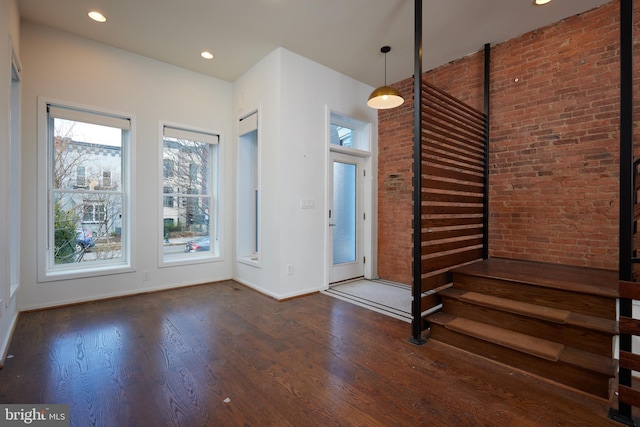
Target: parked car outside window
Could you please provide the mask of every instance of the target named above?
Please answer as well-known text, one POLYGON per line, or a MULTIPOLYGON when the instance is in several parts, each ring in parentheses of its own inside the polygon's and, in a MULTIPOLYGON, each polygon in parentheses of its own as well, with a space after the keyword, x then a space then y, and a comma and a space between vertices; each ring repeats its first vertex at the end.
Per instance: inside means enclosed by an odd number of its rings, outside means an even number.
POLYGON ((210 251, 210 237, 206 237, 196 240, 192 241, 188 241, 185 246, 185 252, 190 253, 188 252, 210 251))

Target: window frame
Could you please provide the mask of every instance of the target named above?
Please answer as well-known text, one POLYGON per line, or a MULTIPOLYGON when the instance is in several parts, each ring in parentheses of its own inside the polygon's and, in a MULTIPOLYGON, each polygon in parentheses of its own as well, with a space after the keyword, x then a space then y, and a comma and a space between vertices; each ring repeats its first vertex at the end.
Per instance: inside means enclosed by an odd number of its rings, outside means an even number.
POLYGON ((329 150, 363 157, 370 156, 372 148, 371 124, 354 118, 342 113, 335 111, 329 111, 328 130, 329 150), (343 146, 331 143, 331 129, 332 125, 338 126, 350 129, 352 134, 351 146, 343 146))
POLYGON ((21 283, 20 260, 21 243, 20 239, 21 233, 20 229, 21 223, 21 173, 22 169, 21 158, 22 91, 22 66, 13 39, 10 35, 8 42, 10 77, 9 88, 9 106, 10 118, 7 131, 8 140, 5 153, 7 154, 5 175, 8 207, 5 212, 5 229, 0 232, 0 239, 8 242, 7 247, 0 248, 0 252, 6 260, 4 265, 6 269, 6 288, 4 294, 0 291, 0 311, 2 311, 2 303, 6 309, 14 298, 21 283), (9 250, 8 254, 2 253, 4 249, 9 250))
POLYGON ((236 174, 236 254, 237 262, 260 268, 262 267, 262 203, 261 199, 262 191, 261 166, 262 168, 261 117, 260 107, 241 116, 237 120, 237 144, 238 148, 236 174), (243 178, 241 174, 250 168, 252 174, 252 179, 243 178), (245 139, 249 135, 253 135, 255 138, 245 139), (250 141, 252 148, 246 148, 250 141))
POLYGON ((221 177, 223 176, 223 144, 224 136, 222 132, 211 129, 204 128, 167 121, 159 121, 159 148, 158 165, 160 173, 158 173, 158 237, 158 268, 223 261, 222 251, 223 245, 223 210, 221 177), (173 208, 180 205, 180 194, 175 192, 173 186, 171 193, 165 192, 168 187, 165 183, 165 179, 173 177, 174 173, 167 174, 166 162, 164 156, 165 127, 183 132, 187 135, 191 134, 195 137, 199 135, 205 135, 217 137, 217 143, 208 142, 214 147, 211 151, 208 183, 209 193, 206 197, 210 200, 208 209, 215 214, 209 218, 209 236, 211 244, 211 250, 200 253, 181 253, 165 258, 164 250, 165 234, 164 236, 165 218, 164 211, 166 198, 170 196, 173 200, 173 208))
POLYGON ((133 114, 110 110, 104 108, 44 97, 38 97, 38 126, 37 131, 38 151, 43 154, 38 157, 38 171, 45 171, 45 179, 39 179, 37 187, 38 203, 36 212, 38 236, 47 236, 37 246, 38 282, 49 282, 79 278, 102 276, 135 271, 135 253, 132 246, 135 241, 135 229, 131 226, 135 215, 135 169, 131 167, 135 162, 135 148, 136 120, 133 114), (92 263, 81 263, 70 265, 54 265, 52 252, 53 242, 53 209, 51 201, 53 194, 53 155, 49 132, 50 128, 49 106, 77 111, 79 115, 85 113, 95 117, 110 117, 128 120, 130 129, 124 134, 121 150, 122 212, 122 232, 125 237, 122 243, 123 259, 116 261, 108 261, 96 265, 92 263))

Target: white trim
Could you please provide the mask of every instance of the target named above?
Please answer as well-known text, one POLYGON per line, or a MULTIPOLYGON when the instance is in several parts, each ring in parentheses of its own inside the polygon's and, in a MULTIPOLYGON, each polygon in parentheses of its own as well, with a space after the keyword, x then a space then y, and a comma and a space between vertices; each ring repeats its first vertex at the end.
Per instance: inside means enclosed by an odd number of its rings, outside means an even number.
POLYGON ((6 207, 4 222, 5 227, 0 236, 0 240, 6 242, 0 250, 3 255, 5 276, 0 280, 4 281, 4 295, 0 294, 0 299, 4 299, 4 303, 0 305, 0 309, 9 307, 20 284, 20 261, 21 241, 20 237, 21 215, 21 146, 21 129, 22 103, 21 99, 22 85, 22 68, 12 37, 9 35, 9 53, 10 75, 8 91, 9 96, 8 103, 7 149, 5 163, 3 168, 5 188, 5 195, 3 199, 6 207))
POLYGON ((155 286, 147 288, 120 292, 95 295, 79 298, 69 298, 48 303, 28 305, 21 307, 21 311, 30 311, 88 302, 96 302, 101 300, 110 299, 127 296, 133 296, 162 291, 201 285, 205 283, 210 283, 221 282, 231 280, 236 280, 229 277, 213 277, 206 282, 200 280, 168 284, 161 286, 155 286))
POLYGON ((267 290, 250 282, 237 278, 232 279, 239 283, 260 293, 275 299, 279 301, 292 298, 303 296, 319 292, 323 289, 317 288, 310 288, 303 290, 298 291, 285 294, 278 294, 267 290))
POLYGON ((261 104, 256 107, 249 110, 249 112, 239 117, 236 122, 237 128, 236 155, 236 209, 235 240, 236 262, 258 268, 262 268, 262 263, 261 250, 263 246, 263 220, 262 199, 263 195, 262 182, 262 163, 263 155, 262 132, 262 119, 261 104), (257 166, 256 170, 257 190, 258 194, 257 201, 257 209, 258 215, 257 228, 258 250, 250 255, 241 252, 240 244, 241 238, 241 233, 240 229, 242 225, 238 220, 238 213, 241 209, 239 197, 237 195, 239 192, 240 174, 242 170, 240 163, 240 138, 253 130, 256 130, 257 146, 257 166), (242 123, 249 118, 250 121, 243 125, 242 123))
POLYGON ((371 152, 347 147, 338 146, 334 144, 330 144, 329 151, 357 157, 366 158, 371 157, 371 152))
MULTIPOLYGON (((329 190, 332 178, 331 173, 332 163, 331 158, 332 152, 350 156, 362 158, 363 166, 366 171, 366 175, 363 181, 363 213, 367 216, 363 226, 363 254, 366 258, 366 262, 363 267, 364 277, 369 280, 377 275, 377 163, 376 159, 377 147, 373 133, 374 123, 366 122, 331 109, 329 105, 325 105, 325 147, 326 151, 325 162, 325 206, 331 206, 329 190), (364 133, 361 137, 368 137, 368 150, 359 149, 339 146, 331 143, 331 123, 354 126, 356 131, 364 133)), ((329 221, 325 221, 324 274, 324 289, 328 289, 330 281, 329 274, 333 261, 330 257, 330 232, 329 221)))
POLYGON ((258 114, 257 110, 245 116, 240 118, 238 124, 238 136, 241 136, 258 129, 258 114))

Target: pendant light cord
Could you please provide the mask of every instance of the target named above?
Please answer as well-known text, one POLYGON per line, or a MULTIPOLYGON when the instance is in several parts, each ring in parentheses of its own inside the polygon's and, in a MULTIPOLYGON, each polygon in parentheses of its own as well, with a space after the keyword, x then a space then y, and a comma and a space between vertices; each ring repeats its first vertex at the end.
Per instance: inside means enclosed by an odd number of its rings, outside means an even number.
POLYGON ((384 81, 385 87, 387 84, 387 62, 386 55, 387 57, 387 52, 384 53, 385 65, 385 74, 384 81))

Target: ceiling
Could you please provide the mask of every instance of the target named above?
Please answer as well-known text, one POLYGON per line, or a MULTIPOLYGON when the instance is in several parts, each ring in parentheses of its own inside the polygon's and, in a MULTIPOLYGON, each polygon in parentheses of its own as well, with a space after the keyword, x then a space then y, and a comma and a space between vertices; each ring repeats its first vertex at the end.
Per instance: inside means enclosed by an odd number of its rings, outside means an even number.
MULTIPOLYGON (((22 19, 55 28, 230 82, 234 81, 258 61, 278 47, 282 47, 372 86, 384 84, 384 56, 380 51, 381 46, 388 45, 393 48, 387 55, 387 83, 397 82, 413 75, 414 27, 414 2, 410 0, 17 0, 22 19), (105 23, 96 23, 86 16, 90 9, 100 10, 109 20, 105 23), (212 60, 204 60, 199 55, 202 50, 210 50, 216 57, 212 60)), ((531 0, 423 0, 423 70, 428 70, 481 49, 485 43, 495 44, 607 3, 611 0, 556 0, 544 6, 535 6, 531 0)))

